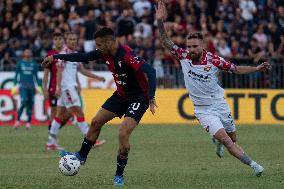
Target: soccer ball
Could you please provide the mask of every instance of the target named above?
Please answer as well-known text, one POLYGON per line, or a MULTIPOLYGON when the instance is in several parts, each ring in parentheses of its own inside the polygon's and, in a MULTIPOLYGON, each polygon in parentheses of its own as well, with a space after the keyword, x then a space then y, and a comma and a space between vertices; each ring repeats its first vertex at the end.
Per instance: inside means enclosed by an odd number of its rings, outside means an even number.
POLYGON ((59 169, 62 174, 66 176, 73 176, 77 174, 79 170, 81 165, 79 160, 78 159, 75 155, 66 155, 62 157, 59 162, 59 169))

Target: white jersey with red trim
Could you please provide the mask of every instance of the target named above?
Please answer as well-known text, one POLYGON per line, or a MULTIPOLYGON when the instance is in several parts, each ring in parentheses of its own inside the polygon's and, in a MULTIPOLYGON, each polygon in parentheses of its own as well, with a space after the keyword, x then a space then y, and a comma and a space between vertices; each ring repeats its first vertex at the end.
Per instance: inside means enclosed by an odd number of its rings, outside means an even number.
POLYGON ((224 89, 217 83, 219 82, 218 75, 221 70, 230 72, 234 72, 236 70, 236 66, 228 61, 224 60, 223 58, 216 55, 210 52, 203 50, 201 62, 195 63, 191 60, 190 56, 187 50, 178 47, 175 44, 171 52, 173 54, 178 58, 181 64, 184 76, 185 86, 189 92, 189 96, 192 101, 194 105, 210 105, 219 100, 224 98, 224 89))
MULTIPOLYGON (((81 63, 77 62, 71 62, 60 60, 58 60, 57 65, 58 66, 63 68, 62 74, 61 87, 62 90, 73 88, 77 87, 77 77, 78 67, 79 67, 81 63)), ((65 46, 59 53, 59 54, 63 54, 76 53, 77 51, 72 50, 65 46)))

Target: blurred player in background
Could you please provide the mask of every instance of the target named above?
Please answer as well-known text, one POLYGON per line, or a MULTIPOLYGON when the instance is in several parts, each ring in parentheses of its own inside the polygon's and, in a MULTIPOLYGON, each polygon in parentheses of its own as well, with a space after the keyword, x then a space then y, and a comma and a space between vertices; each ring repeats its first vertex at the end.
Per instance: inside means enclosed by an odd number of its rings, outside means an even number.
MULTIPOLYGON (((49 117, 50 121, 48 128, 49 131, 50 129, 52 120, 53 120, 56 114, 57 98, 55 95, 56 87, 56 75, 57 71, 56 64, 57 61, 53 61, 47 68, 44 68, 43 84, 43 88, 44 98, 48 100, 49 100, 50 110, 51 108, 50 119, 49 117)), ((53 41, 54 49, 53 49, 49 51, 47 56, 57 54, 62 50, 64 43, 64 37, 62 33, 57 32, 53 34, 53 41)), ((61 128, 72 116, 72 115, 69 111, 64 111, 64 113, 61 128)), ((48 150, 53 147, 51 146, 46 148, 48 150)))
POLYGON ((187 48, 183 49, 174 44, 167 35, 163 22, 166 18, 167 13, 164 1, 160 0, 158 3, 158 7, 156 15, 161 41, 165 47, 169 50, 177 57, 181 64, 186 87, 189 93, 189 96, 194 105, 195 115, 205 130, 210 133, 217 145, 217 155, 222 158, 223 154, 223 145, 227 148, 230 153, 244 163, 250 166, 255 172, 256 176, 260 176, 264 170, 264 168, 251 159, 236 143, 237 138, 235 125, 230 112, 229 107, 224 98, 224 89, 219 86, 218 81, 218 74, 220 70, 241 74, 251 73, 261 71, 267 71, 271 69, 271 65, 269 63, 265 62, 256 67, 248 66, 237 66, 222 58, 203 49, 203 35, 197 32, 191 33, 187 36, 187 48))
POLYGON ((156 73, 152 66, 148 64, 134 53, 127 45, 120 45, 117 40, 112 29, 105 27, 103 27, 96 32, 94 36, 97 49, 88 53, 83 53, 61 54, 46 57, 43 62, 43 66, 51 62, 55 59, 70 61, 68 64, 72 65, 72 62, 86 62, 99 59, 103 59, 112 73, 116 83, 117 89, 110 98, 109 97, 94 117, 90 128, 83 142, 79 152, 73 153, 62 151, 61 156, 68 154, 75 154, 78 159, 84 164, 86 160, 90 150, 98 137, 104 125, 115 117, 120 117, 125 116, 119 128, 119 148, 116 163, 117 167, 114 179, 114 186, 124 186, 124 179, 123 174, 128 160, 128 156, 130 149, 130 144, 129 139, 131 134, 140 121, 150 104, 150 110, 154 115, 157 105, 155 100, 156 82, 156 73))
POLYGON ((38 65, 32 58, 32 52, 30 49, 26 49, 23 53, 23 59, 17 62, 16 67, 16 73, 14 81, 14 86, 12 89, 12 94, 15 94, 17 87, 18 83, 19 85, 19 92, 21 100, 21 104, 20 107, 17 112, 17 120, 14 126, 15 129, 18 129, 20 126, 20 119, 23 112, 24 108, 26 108, 26 113, 28 118, 27 121, 26 125, 26 129, 31 129, 31 122, 33 109, 34 101, 34 97, 36 93, 36 85, 39 92, 42 93, 42 89, 40 86, 38 76, 37 74, 38 70, 38 65))
MULTIPOLYGON (((60 127, 66 119, 65 112, 69 112, 76 116, 77 121, 77 125, 80 129, 84 136, 87 134, 89 128, 87 123, 85 121, 84 114, 81 107, 81 103, 80 96, 78 88, 78 80, 77 73, 78 71, 84 75, 101 81, 105 81, 104 78, 96 75, 84 68, 82 64, 78 62, 71 62, 59 61, 55 63, 57 68, 56 73, 56 87, 54 95, 58 98, 57 102, 57 106, 56 115, 52 121, 48 139, 48 143, 46 145, 46 149, 61 149, 57 143, 57 137, 60 127)), ((59 52, 63 54, 67 54, 76 52, 77 42, 77 37, 76 33, 70 32, 66 34, 66 46, 59 52)), ((95 145, 100 145, 105 142, 97 140, 95 145)))

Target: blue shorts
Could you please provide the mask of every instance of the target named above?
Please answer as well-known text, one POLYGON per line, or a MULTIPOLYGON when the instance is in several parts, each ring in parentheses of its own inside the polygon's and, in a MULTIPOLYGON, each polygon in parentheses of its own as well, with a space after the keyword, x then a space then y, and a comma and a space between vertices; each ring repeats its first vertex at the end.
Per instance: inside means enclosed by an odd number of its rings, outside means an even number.
POLYGON ((103 108, 118 115, 120 118, 124 115, 126 117, 130 117, 134 119, 139 123, 144 114, 148 108, 149 106, 149 101, 143 94, 139 95, 136 95, 129 98, 126 98, 122 97, 115 92, 111 97, 107 99, 105 103, 102 105, 102 109, 103 108))

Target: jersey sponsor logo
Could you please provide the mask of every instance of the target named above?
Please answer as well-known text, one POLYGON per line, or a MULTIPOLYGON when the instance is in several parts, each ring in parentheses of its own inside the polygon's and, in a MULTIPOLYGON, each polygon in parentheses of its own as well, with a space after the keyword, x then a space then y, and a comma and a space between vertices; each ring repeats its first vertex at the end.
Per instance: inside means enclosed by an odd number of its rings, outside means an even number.
POLYGON ((32 75, 32 72, 30 71, 23 71, 22 73, 25 75, 32 75))
POLYGON ((23 74, 26 75, 32 75, 34 70, 34 67, 22 65, 21 68, 23 74))
POLYGON ((208 82, 209 80, 209 75, 207 75, 199 74, 191 70, 188 71, 188 76, 195 80, 197 80, 203 82, 208 82))

